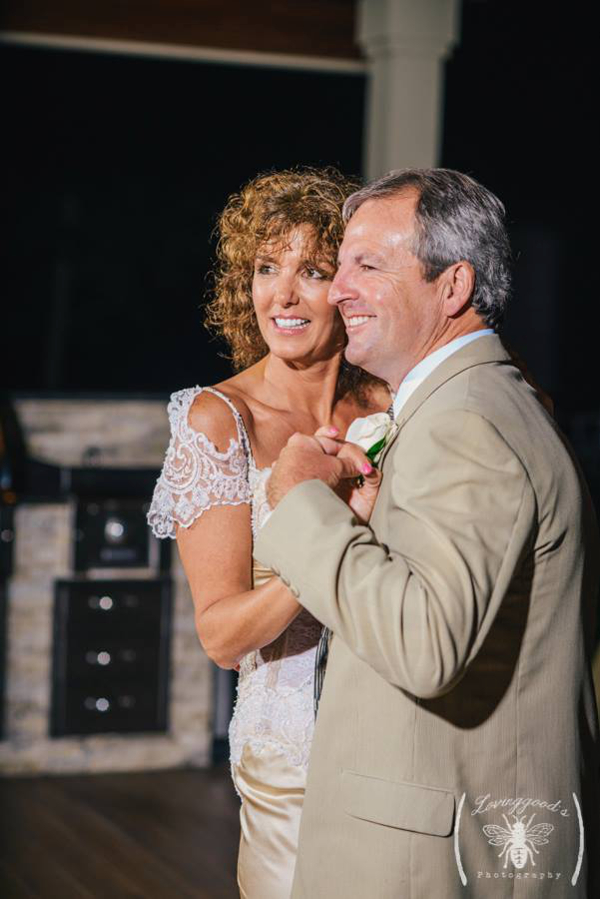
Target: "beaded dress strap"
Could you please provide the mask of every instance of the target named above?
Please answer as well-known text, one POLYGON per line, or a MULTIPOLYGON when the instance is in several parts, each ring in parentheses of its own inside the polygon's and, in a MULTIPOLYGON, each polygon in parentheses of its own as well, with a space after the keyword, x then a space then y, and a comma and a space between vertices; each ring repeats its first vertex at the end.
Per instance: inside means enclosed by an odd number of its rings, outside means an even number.
POLYGON ((201 389, 222 399, 229 407, 236 421, 241 442, 243 446, 250 464, 255 471, 257 469, 252 450, 247 430, 242 416, 230 398, 225 394, 214 387, 205 387, 201 389))

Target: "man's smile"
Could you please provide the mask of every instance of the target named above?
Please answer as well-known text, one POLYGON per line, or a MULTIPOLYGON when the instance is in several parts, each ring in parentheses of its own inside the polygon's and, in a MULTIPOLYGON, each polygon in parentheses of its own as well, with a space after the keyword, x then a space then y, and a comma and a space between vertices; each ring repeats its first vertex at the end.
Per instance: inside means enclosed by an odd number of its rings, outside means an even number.
POLYGON ((344 323, 347 330, 354 330, 363 326, 376 316, 361 314, 348 316, 344 315, 344 323))

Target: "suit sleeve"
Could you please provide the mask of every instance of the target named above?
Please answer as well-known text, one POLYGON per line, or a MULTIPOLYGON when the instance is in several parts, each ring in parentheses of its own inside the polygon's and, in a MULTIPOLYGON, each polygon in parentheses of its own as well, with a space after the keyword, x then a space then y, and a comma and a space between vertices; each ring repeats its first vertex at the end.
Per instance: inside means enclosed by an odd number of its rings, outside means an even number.
POLYGON ((442 695, 458 682, 477 651, 531 541, 536 516, 534 495, 523 465, 492 424, 475 412, 454 411, 426 419, 411 429, 410 439, 397 439, 384 466, 384 478, 394 479, 377 503, 387 499, 387 508, 377 510, 376 529, 385 536, 386 546, 373 529, 358 522, 349 508, 324 483, 314 480, 298 485, 282 500, 259 535, 255 549, 256 557, 275 571, 316 618, 329 627, 359 657, 392 684, 424 699, 442 695))

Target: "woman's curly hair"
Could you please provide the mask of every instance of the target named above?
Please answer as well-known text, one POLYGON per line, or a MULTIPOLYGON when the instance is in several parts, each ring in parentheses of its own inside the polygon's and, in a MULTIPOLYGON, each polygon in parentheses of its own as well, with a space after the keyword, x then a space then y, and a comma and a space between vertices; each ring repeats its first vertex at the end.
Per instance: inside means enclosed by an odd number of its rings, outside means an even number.
MULTIPOLYGON (((336 270, 338 249, 344 233, 342 209, 345 200, 359 185, 332 167, 319 168, 303 167, 259 175, 230 197, 217 222, 217 264, 214 271, 212 298, 206 308, 206 325, 210 330, 224 338, 230 349, 230 357, 234 367, 238 371, 255 363, 267 354, 268 347, 259 329, 252 300, 252 284, 257 251, 267 243, 285 242, 294 228, 309 225, 312 239, 307 251, 312 262, 318 267, 326 263, 336 270)), ((366 385, 377 380, 344 360, 340 371, 338 396, 352 390, 359 400, 364 400, 366 385)))

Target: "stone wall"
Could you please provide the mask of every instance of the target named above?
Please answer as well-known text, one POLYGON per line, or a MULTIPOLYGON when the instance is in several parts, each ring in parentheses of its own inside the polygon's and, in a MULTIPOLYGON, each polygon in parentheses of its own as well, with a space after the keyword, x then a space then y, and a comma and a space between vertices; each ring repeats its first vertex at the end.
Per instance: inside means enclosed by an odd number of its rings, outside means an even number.
MULTIPOLYGON (((76 507, 72 501, 24 504, 16 508, 15 523, 14 573, 8 585, 5 739, 0 742, 0 772, 8 774, 127 771, 188 765, 201 766, 209 764, 212 738, 212 686, 214 667, 201 648, 196 636, 191 595, 174 545, 172 572, 174 595, 171 641, 171 675, 169 687, 169 732, 165 734, 121 735, 116 734, 53 738, 49 737, 54 583, 58 578, 72 578, 72 526, 76 507)), ((100 445, 105 465, 160 465, 168 439, 168 427, 164 403, 104 401, 26 400, 19 403, 19 411, 33 455, 45 461, 79 464, 88 445, 100 445)), ((104 577, 155 577, 155 571, 106 570, 104 577)))
POLYGON ((82 466, 92 458, 94 463, 107 467, 160 467, 169 437, 165 402, 153 400, 66 399, 20 398, 14 404, 25 434, 29 453, 38 460, 68 466, 82 466))

